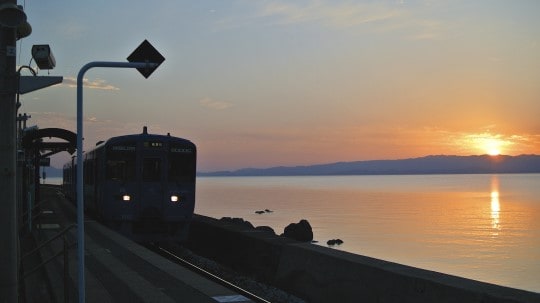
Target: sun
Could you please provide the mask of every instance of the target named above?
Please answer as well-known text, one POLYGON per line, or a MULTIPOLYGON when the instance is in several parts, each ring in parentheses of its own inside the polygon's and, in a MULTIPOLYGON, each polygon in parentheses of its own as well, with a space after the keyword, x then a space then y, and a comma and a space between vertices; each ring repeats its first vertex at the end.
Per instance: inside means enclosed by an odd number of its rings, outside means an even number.
POLYGON ((504 141, 497 138, 484 138, 484 140, 482 140, 482 148, 488 155, 493 156, 497 156, 501 154, 501 148, 504 144, 504 141))
POLYGON ((515 135, 507 135, 495 133, 485 132, 483 133, 472 133, 464 134, 464 136, 455 142, 461 145, 464 150, 468 150, 477 154, 493 156, 494 157, 502 155, 510 155, 516 153, 516 148, 518 148, 516 141, 521 139, 526 140, 526 137, 515 135))
POLYGON ((487 151, 488 155, 493 156, 497 156, 501 154, 500 150, 496 148, 491 148, 493 149, 490 149, 487 151))

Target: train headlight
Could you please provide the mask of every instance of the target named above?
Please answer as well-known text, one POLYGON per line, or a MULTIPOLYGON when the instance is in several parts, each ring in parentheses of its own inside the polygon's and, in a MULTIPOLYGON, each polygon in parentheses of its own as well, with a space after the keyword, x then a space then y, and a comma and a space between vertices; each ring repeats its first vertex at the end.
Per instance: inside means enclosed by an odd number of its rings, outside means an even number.
POLYGON ((131 196, 127 194, 123 194, 125 195, 122 195, 122 200, 127 202, 131 201, 131 196))
POLYGON ((171 195, 170 197, 170 201, 174 203, 179 202, 180 200, 180 196, 178 195, 171 195))

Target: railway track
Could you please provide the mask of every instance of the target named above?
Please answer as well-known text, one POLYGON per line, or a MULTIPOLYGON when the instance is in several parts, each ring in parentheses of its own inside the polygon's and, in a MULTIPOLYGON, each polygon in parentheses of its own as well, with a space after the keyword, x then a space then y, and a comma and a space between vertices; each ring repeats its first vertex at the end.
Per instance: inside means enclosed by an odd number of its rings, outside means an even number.
MULTIPOLYGON (((178 245, 163 245, 161 246, 149 244, 143 246, 161 256, 191 271, 204 278, 229 289, 233 296, 211 297, 217 302, 272 302, 276 303, 285 302, 303 303, 304 301, 278 289, 265 285, 235 274, 223 268, 218 264, 200 257, 186 249, 178 245), (193 263, 201 264, 200 266, 193 263), (219 272, 219 274, 214 273, 219 272)), ((71 204, 62 204, 60 208, 62 213, 73 220, 75 213, 71 204)), ((63 193, 59 190, 59 186, 49 186, 53 188, 58 196, 64 197, 63 193)), ((102 225, 102 223, 90 214, 86 215, 96 224, 102 225)))
MULTIPOLYGON (((252 302, 263 303, 269 303, 271 302, 247 290, 224 279, 194 264, 183 258, 175 253, 174 248, 168 247, 164 247, 156 245, 152 245, 147 247, 164 257, 180 265, 203 276, 208 279, 230 289, 235 292, 244 297, 252 302)), ((231 301, 222 301, 225 302, 233 302, 231 301)))

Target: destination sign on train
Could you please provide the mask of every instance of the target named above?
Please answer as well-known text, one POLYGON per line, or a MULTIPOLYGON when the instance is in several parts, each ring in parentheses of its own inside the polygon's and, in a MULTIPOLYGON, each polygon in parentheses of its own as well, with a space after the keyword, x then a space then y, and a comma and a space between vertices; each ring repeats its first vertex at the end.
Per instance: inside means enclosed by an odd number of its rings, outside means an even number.
POLYGON ((143 143, 144 147, 156 148, 160 148, 163 147, 163 143, 158 141, 154 141, 152 142, 145 142, 143 143))
POLYGON ((173 153, 192 153, 193 151, 192 149, 188 148, 172 148, 169 150, 173 153))
POLYGON ((136 147, 134 146, 112 146, 112 150, 121 151, 135 151, 136 149, 136 147))

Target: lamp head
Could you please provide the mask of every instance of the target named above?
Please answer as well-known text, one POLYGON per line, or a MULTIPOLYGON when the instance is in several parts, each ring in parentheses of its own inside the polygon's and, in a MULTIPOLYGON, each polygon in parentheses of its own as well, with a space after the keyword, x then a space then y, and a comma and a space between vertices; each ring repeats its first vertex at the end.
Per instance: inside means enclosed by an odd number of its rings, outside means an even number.
POLYGON ((26 21, 22 23, 17 27, 17 40, 20 39, 24 38, 30 35, 32 31, 32 28, 30 24, 26 21))
POLYGON ((27 17, 22 8, 22 6, 19 6, 13 3, 4 3, 0 5, 0 26, 12 28, 16 28, 20 25, 27 21, 27 17))
POLYGON ((55 66, 56 62, 49 45, 43 44, 45 45, 33 45, 32 50, 32 56, 35 61, 40 69, 53 69, 55 66))

